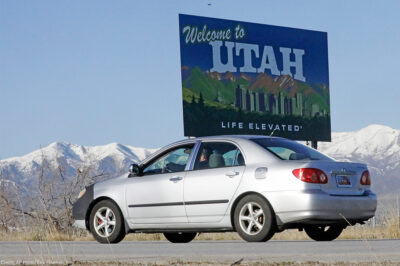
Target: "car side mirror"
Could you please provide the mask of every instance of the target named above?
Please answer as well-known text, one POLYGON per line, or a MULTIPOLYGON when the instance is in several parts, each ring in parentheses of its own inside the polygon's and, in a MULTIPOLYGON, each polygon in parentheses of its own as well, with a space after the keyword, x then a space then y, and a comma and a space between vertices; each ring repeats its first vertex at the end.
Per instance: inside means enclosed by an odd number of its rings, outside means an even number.
POLYGON ((140 168, 138 164, 131 164, 129 167, 129 176, 127 177, 131 177, 138 176, 140 172, 140 168))

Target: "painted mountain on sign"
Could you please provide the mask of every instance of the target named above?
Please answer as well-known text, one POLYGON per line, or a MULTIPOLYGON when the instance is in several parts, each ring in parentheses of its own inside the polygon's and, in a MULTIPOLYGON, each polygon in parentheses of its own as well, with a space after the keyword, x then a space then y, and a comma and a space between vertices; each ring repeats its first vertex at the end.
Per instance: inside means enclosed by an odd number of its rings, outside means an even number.
MULTIPOLYGON (((245 111, 264 112, 274 113, 271 105, 269 107, 267 101, 278 101, 280 97, 285 101, 287 106, 289 100, 293 100, 302 101, 295 104, 302 107, 297 114, 290 112, 291 107, 286 108, 287 113, 304 116, 313 116, 323 114, 329 114, 329 88, 323 84, 308 84, 294 79, 288 75, 277 76, 273 77, 265 73, 259 73, 254 75, 242 73, 235 75, 231 72, 227 72, 223 74, 215 72, 203 71, 197 67, 191 68, 185 65, 182 69, 183 86, 186 90, 184 94, 190 94, 195 97, 201 94, 205 100, 218 103, 227 108, 241 109, 245 111), (244 104, 240 105, 238 99, 238 88, 245 93, 249 93, 250 97, 264 97, 264 107, 257 106, 257 100, 260 106, 259 99, 255 98, 255 103, 253 108, 244 104), (274 97, 269 99, 266 97, 274 97)), ((284 111, 278 110, 277 114, 283 115, 284 111)), ((184 99, 190 99, 189 95, 184 95, 184 99)))

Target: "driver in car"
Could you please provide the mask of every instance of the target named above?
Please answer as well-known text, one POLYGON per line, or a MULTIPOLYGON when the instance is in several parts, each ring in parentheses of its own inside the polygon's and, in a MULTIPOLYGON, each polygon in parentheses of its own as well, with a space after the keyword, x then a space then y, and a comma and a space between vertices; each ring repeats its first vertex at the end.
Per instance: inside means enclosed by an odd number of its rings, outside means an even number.
POLYGON ((205 146, 202 150, 202 151, 198 165, 198 169, 208 169, 209 167, 209 157, 211 153, 210 149, 206 147, 205 146))

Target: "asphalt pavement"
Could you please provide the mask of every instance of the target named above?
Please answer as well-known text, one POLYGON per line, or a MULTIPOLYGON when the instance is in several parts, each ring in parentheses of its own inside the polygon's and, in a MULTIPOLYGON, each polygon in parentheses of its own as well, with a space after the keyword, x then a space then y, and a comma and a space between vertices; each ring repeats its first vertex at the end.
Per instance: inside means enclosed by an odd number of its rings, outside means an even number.
POLYGON ((355 262, 388 262, 400 263, 400 240, 336 240, 329 242, 301 241, 270 241, 263 243, 249 243, 242 241, 196 241, 186 244, 174 244, 164 241, 124 241, 118 244, 100 244, 94 241, 82 242, 59 242, 55 241, 49 242, 0 242, 0 264, 29 263, 56 263, 67 264, 75 261, 92 262, 96 261, 111 262, 120 262, 167 263, 176 262, 233 263, 238 261, 245 262, 257 261, 272 262, 355 262))

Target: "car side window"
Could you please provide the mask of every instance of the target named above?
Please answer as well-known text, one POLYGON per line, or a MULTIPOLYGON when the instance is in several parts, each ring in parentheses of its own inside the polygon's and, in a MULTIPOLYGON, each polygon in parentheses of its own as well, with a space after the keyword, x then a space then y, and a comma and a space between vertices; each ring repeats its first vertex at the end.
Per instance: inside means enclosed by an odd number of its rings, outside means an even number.
POLYGON ((204 142, 201 146, 197 155, 195 163, 194 170, 208 169, 244 165, 244 160, 243 156, 240 151, 235 145, 231 143, 221 142, 204 142))
POLYGON ((290 159, 296 152, 290 149, 283 147, 269 147, 269 151, 270 150, 281 158, 285 160, 290 160, 290 159))
POLYGON ((177 148, 170 151, 162 155, 154 160, 147 166, 142 170, 142 175, 147 175, 178 172, 184 171, 193 147, 193 145, 189 145, 191 146, 186 146, 177 148))

